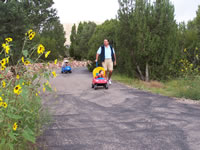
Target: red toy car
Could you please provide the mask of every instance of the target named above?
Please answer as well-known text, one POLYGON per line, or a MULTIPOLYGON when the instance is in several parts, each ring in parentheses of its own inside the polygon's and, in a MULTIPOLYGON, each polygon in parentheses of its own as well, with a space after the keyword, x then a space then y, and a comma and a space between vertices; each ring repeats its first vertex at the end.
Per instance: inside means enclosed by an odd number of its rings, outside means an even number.
MULTIPOLYGON (((101 67, 98 67, 94 69, 93 72, 92 89, 93 87, 95 90, 99 87, 97 86, 102 86, 106 89, 108 89, 108 83, 106 79, 104 78, 105 74, 105 69, 101 67)), ((98 64, 95 65, 98 66, 98 64)))

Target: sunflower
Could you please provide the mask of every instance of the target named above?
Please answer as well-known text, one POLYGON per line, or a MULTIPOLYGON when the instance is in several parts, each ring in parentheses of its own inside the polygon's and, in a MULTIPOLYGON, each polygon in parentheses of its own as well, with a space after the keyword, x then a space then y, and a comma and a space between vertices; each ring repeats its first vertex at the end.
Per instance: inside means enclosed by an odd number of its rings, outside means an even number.
POLYGON ((51 52, 52 51, 49 51, 45 53, 45 58, 47 58, 51 52))
POLYGON ((13 129, 15 132, 18 126, 16 122, 13 124, 13 129))
POLYGON ((43 92, 47 91, 46 90, 44 86, 43 88, 43 92))
POLYGON ((9 54, 10 47, 8 43, 3 43, 2 46, 6 53, 7 54, 9 54))
POLYGON ((13 39, 11 38, 7 38, 4 40, 8 43, 13 41, 13 39))
POLYGON ((7 65, 9 62, 9 58, 11 57, 7 57, 6 60, 7 65))
POLYGON ((24 57, 21 58, 21 59, 24 64, 24 57))
POLYGON ((3 42, 2 46, 5 50, 6 47, 6 44, 4 43, 3 42))
POLYGON ((0 61, 0 62, 2 66, 5 66, 6 64, 6 58, 5 58, 0 61))
POLYGON ((43 54, 45 50, 45 48, 41 43, 38 47, 37 52, 39 54, 43 54))
POLYGON ((16 79, 18 79, 19 81, 20 76, 18 75, 17 74, 16 79))
POLYGON ((7 108, 7 103, 5 101, 3 104, 4 109, 5 108, 7 108))
POLYGON ((53 62, 56 64, 57 64, 57 59, 53 62))
POLYGON ((30 61, 26 60, 24 63, 24 65, 29 65, 30 63, 30 61))
POLYGON ((29 39, 32 40, 34 38, 36 33, 34 32, 33 32, 29 34, 29 39))
POLYGON ((5 88, 6 86, 6 82, 4 81, 2 81, 2 87, 5 88))
POLYGON ((20 85, 16 85, 14 89, 14 93, 18 95, 22 92, 21 87, 20 85))
POLYGON ((6 67, 5 66, 1 66, 1 71, 5 70, 6 67))
POLYGON ((33 31, 31 28, 28 32, 28 34, 31 34, 33 31))
POLYGON ((54 78, 57 76, 55 71, 52 72, 54 78))

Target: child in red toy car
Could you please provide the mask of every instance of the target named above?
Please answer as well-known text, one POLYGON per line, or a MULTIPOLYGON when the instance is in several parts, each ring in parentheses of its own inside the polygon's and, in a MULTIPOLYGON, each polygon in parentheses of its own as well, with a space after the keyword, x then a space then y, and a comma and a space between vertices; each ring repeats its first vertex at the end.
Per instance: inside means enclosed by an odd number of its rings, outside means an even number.
POLYGON ((104 78, 104 71, 102 70, 100 70, 98 75, 95 77, 96 79, 99 78, 104 78))

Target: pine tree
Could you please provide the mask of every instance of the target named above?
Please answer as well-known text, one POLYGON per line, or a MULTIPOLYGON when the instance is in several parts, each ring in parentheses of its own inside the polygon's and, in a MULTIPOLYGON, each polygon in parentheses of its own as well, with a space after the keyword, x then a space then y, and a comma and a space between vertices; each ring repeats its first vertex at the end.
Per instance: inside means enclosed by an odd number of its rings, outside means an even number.
POLYGON ((75 23, 72 27, 70 38, 71 43, 69 51, 70 56, 73 57, 74 57, 74 46, 76 39, 76 26, 75 23))

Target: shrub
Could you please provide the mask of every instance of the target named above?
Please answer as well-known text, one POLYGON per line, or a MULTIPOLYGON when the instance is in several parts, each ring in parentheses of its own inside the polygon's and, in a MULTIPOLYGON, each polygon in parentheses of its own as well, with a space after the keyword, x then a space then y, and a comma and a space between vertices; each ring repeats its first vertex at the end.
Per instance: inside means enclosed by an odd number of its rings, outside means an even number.
POLYGON ((179 84, 179 94, 178 96, 182 97, 196 100, 200 100, 200 90, 199 92, 200 86, 200 75, 199 77, 200 70, 200 66, 199 55, 200 53, 198 48, 195 48, 195 50, 190 50, 184 49, 183 53, 184 51, 183 59, 180 60, 181 66, 182 79, 178 82, 179 84))

